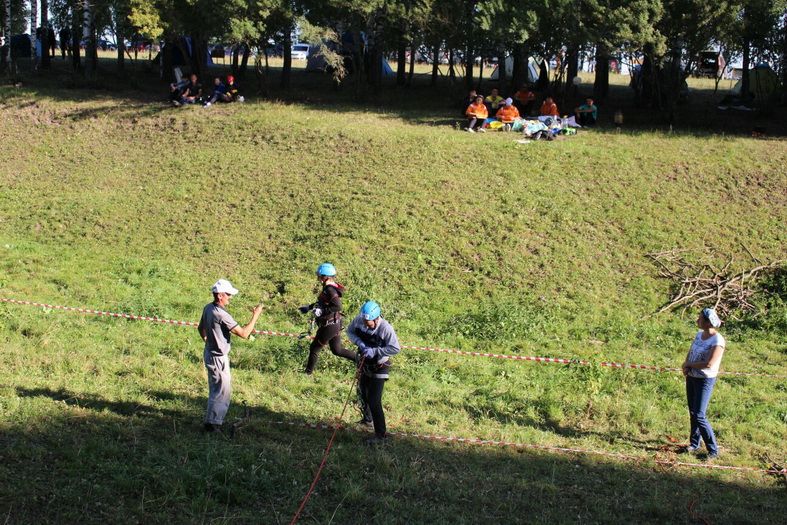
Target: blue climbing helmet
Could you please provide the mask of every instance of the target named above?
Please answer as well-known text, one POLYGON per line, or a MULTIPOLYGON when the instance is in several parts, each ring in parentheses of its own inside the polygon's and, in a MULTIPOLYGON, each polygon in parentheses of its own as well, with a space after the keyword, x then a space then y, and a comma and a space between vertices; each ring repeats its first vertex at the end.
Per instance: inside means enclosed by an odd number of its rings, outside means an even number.
POLYGON ((372 321, 380 317, 381 313, 381 308, 376 302, 369 300, 364 303, 360 309, 360 313, 366 321, 372 321))
POLYGON ((333 264, 329 263, 324 263, 319 265, 316 272, 317 276, 324 277, 331 277, 336 276, 337 272, 333 264))

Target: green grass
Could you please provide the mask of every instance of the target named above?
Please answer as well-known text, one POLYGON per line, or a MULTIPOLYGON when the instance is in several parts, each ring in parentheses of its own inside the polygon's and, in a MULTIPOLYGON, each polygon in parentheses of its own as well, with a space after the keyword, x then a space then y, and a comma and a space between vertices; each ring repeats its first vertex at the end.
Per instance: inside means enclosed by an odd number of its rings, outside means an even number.
MULTIPOLYGON (((346 310, 353 313, 367 297, 378 300, 403 341, 508 353, 679 366, 694 333, 693 314, 654 314, 670 293, 644 254, 680 246, 704 258, 708 247, 736 257, 735 268, 749 265, 746 247, 765 261, 785 256, 787 189, 785 142, 683 129, 674 132, 648 125, 617 133, 604 128, 558 142, 521 145, 504 133, 473 136, 454 130, 446 103, 420 88, 356 100, 351 89, 334 95, 303 88, 307 102, 253 100, 244 105, 174 110, 133 93, 53 89, 44 83, 21 89, 0 88, 0 138, 4 153, 0 180, 0 295, 195 321, 216 278, 228 277, 242 292, 229 309, 243 322, 259 297, 267 307, 257 327, 301 332, 305 321, 294 309, 314 295, 313 267, 326 259, 335 263, 347 288, 346 310)), ((252 408, 252 423, 233 440, 198 432, 206 395, 201 343, 193 329, 96 318, 0 304, 0 451, 0 518, 10 523, 287 522, 307 489, 328 437, 327 433, 270 423, 328 420, 338 415, 352 379, 349 367, 326 352, 313 379, 300 374, 306 348, 292 339, 265 338, 233 344, 233 417, 241 415, 241 400, 252 408)), ((498 361, 404 351, 386 388, 385 403, 390 429, 593 449, 641 456, 642 465, 601 458, 439 444, 402 438, 380 452, 364 449, 358 432, 342 432, 303 520, 325 523, 691 522, 704 517, 714 522, 779 523, 785 512, 784 483, 762 475, 655 467, 651 462, 674 437, 683 443, 689 424, 679 375, 498 361)), ((723 450, 722 464, 754 466, 787 461, 787 387, 775 379, 723 377, 709 408, 723 450)), ((764 319, 726 324, 725 370, 784 373, 787 353, 783 296, 764 319)))

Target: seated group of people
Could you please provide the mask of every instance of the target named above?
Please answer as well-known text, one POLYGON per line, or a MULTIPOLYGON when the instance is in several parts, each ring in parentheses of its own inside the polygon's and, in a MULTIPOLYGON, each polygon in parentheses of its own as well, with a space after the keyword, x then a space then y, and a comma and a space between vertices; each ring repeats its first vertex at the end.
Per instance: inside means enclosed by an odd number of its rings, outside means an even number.
MULTIPOLYGON (((479 94, 475 90, 471 90, 464 104, 464 115, 468 120, 467 131, 472 132, 479 131, 484 133, 486 125, 495 120, 503 124, 501 129, 509 132, 517 121, 529 118, 533 112, 536 96, 527 86, 522 86, 513 96, 505 99, 501 96, 497 88, 492 89, 490 95, 485 97, 479 94), (495 116, 490 118, 490 114, 495 116)), ((575 108, 574 115, 579 126, 590 126, 596 123, 598 109, 591 98, 587 98, 585 103, 575 108)), ((545 117, 559 117, 560 113, 556 104, 552 97, 547 96, 539 109, 538 116, 545 117)))
POLYGON ((224 82, 219 76, 214 79, 213 91, 210 97, 203 97, 202 86, 198 79, 197 75, 192 73, 189 77, 188 80, 184 79, 179 82, 170 84, 170 101, 173 106, 177 107, 190 104, 203 104, 204 107, 208 107, 217 102, 244 102, 244 97, 239 92, 233 75, 227 75, 224 82))

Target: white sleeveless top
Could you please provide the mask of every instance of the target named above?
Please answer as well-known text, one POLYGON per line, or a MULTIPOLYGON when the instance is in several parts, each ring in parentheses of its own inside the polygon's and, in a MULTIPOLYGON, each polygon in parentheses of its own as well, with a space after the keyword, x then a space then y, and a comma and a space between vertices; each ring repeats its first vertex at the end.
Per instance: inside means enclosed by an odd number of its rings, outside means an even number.
MULTIPOLYGON (((688 363, 692 363, 701 362, 709 360, 712 353, 712 349, 717 346, 725 347, 726 342, 724 338, 721 334, 717 333, 705 340, 702 339, 703 331, 699 330, 691 346, 687 360, 688 363)), ((718 374, 721 359, 715 366, 702 369, 691 368, 688 375, 697 378, 715 378, 718 374)))

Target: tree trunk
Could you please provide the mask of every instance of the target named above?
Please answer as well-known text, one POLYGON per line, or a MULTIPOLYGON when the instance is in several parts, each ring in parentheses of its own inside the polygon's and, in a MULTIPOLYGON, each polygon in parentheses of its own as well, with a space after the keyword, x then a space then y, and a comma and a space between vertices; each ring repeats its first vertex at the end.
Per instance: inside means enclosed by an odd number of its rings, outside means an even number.
POLYGON ((361 90, 362 84, 365 77, 365 51, 360 30, 353 30, 353 73, 355 76, 355 90, 357 95, 361 90))
POLYGON ((15 75, 14 66, 12 62, 10 51, 11 47, 10 43, 11 39, 11 0, 5 0, 4 5, 4 25, 3 32, 5 39, 5 46, 3 49, 3 53, 2 62, 3 68, 7 67, 11 75, 15 75))
POLYGON ((408 87, 412 85, 414 75, 414 71, 415 59, 417 50, 416 46, 413 42, 410 47, 411 52, 410 55, 409 66, 409 70, 406 84, 408 87))
MULTIPOLYGON (((189 62, 191 66, 191 72, 197 75, 201 79, 203 80, 203 74, 207 73, 207 40, 200 35, 192 36, 191 54, 189 62)), ((188 50, 185 48, 184 53, 188 50)))
POLYGON ((440 44, 438 43, 433 46, 433 53, 432 60, 433 58, 431 77, 430 85, 435 86, 437 82, 438 75, 439 69, 439 60, 440 44))
POLYGON ((782 48, 781 53, 782 95, 782 104, 787 104, 787 24, 782 30, 782 48))
POLYGON ((165 41, 163 49, 160 52, 161 70, 162 80, 169 81, 173 79, 174 59, 174 50, 177 45, 175 40, 169 39, 165 41))
POLYGON ((406 68, 407 62, 406 55, 407 43, 402 34, 398 43, 397 54, 397 66, 396 83, 399 87, 405 85, 406 81, 406 68))
POLYGON ((231 71, 233 75, 238 75, 239 63, 240 48, 240 44, 236 44, 238 45, 233 46, 231 53, 231 71))
POLYGON ((478 90, 481 90, 482 86, 484 69, 484 58, 482 55, 480 58, 479 70, 477 86, 476 86, 478 90))
POLYGON ((284 32, 283 47, 283 60, 282 73, 280 83, 281 88, 286 90, 290 88, 291 80, 292 54, 291 56, 292 46, 292 29, 291 25, 288 25, 284 32))
POLYGON ((748 39, 744 39, 742 52, 742 73, 740 94, 744 102, 748 100, 750 89, 750 77, 749 73, 750 55, 750 43, 748 39))
POLYGON ((382 62, 384 58, 383 55, 382 50, 377 44, 375 38, 375 43, 372 47, 370 55, 371 57, 371 62, 369 70, 370 75, 369 80, 375 91, 379 91, 382 86, 382 62))
POLYGON ((598 43, 596 53, 596 76, 594 84, 594 99, 599 102, 603 102, 608 94, 609 86, 609 51, 602 45, 598 43))
POLYGON ((41 25, 42 29, 41 46, 42 50, 41 65, 41 69, 50 69, 50 44, 49 39, 48 4, 48 0, 41 0, 41 25))
POLYGON ((120 29, 120 23, 117 23, 116 33, 117 49, 117 62, 116 62, 118 71, 123 71, 125 64, 125 45, 123 36, 120 29))
POLYGON ((566 92, 570 96, 574 97, 577 91, 573 82, 574 78, 578 76, 579 64, 578 65, 579 57, 579 47, 576 45, 572 45, 568 50, 566 58, 567 62, 567 74, 566 78, 567 86, 566 92))
POLYGON ((95 73, 97 69, 97 51, 95 30, 93 22, 93 18, 89 0, 83 0, 83 38, 87 38, 88 42, 86 50, 86 57, 89 61, 89 69, 91 73, 95 73))
POLYGON ((506 55, 505 51, 501 52, 498 52, 498 66, 497 64, 498 77, 497 81, 500 88, 506 85, 507 76, 506 67, 506 55))
POLYGON ((250 54, 250 46, 244 42, 243 45, 243 51, 242 55, 241 62, 238 74, 239 78, 243 78, 247 70, 248 62, 250 54))
POLYGON ((37 22, 38 8, 38 4, 37 0, 30 0, 30 29, 31 43, 33 63, 35 63, 37 59, 35 52, 36 52, 36 38, 38 33, 37 28, 39 27, 37 22))
POLYGON ((81 54, 81 50, 80 46, 82 33, 77 9, 75 4, 71 11, 71 35, 72 43, 71 41, 72 55, 72 66, 74 70, 80 70, 82 66, 80 54, 81 54))
POLYGON ((528 84, 529 77, 528 72, 528 59, 526 49, 524 44, 518 44, 514 46, 513 55, 513 63, 511 83, 511 87, 510 91, 514 92, 524 85, 528 84))
POLYGON ((474 67, 475 63, 474 58, 474 51, 472 47, 468 44, 465 55, 465 71, 466 69, 465 84, 466 88, 469 90, 473 88, 474 74, 474 67))

